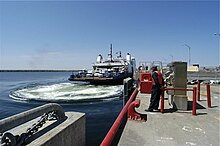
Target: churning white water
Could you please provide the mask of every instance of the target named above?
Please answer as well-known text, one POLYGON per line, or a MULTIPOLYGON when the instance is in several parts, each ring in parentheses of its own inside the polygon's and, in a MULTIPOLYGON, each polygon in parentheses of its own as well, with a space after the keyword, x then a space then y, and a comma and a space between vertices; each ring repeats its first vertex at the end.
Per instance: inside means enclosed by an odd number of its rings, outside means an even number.
POLYGON ((122 85, 112 86, 98 86, 86 84, 72 83, 67 82, 65 83, 56 83, 48 85, 37 85, 33 87, 26 87, 22 89, 18 89, 14 91, 11 92, 9 96, 14 99, 19 100, 36 100, 40 101, 61 102, 89 101, 106 100, 110 100, 118 98, 122 95, 123 87, 122 85))

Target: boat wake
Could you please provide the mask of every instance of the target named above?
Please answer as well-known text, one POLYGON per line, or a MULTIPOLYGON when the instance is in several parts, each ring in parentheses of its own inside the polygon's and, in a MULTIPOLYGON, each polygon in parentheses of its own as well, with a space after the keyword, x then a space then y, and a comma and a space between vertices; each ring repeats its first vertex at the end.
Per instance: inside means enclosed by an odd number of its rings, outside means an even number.
POLYGON ((88 84, 72 83, 67 82, 65 83, 54 83, 50 85, 36 85, 31 87, 27 87, 13 91, 8 96, 16 100, 28 101, 31 100, 39 101, 56 102, 76 102, 83 101, 81 102, 90 101, 96 101, 113 100, 117 99, 122 96, 123 87, 122 85, 112 86, 97 86, 88 84))

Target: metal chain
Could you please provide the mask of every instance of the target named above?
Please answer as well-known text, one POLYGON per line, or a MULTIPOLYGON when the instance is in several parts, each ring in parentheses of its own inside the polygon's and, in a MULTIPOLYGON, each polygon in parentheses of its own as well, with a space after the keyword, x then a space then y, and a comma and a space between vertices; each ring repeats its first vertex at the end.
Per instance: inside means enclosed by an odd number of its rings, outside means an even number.
POLYGON ((36 133, 38 132, 39 128, 40 128, 47 122, 45 121, 57 120, 59 119, 58 115, 53 111, 52 112, 44 113, 38 121, 32 125, 32 127, 27 129, 26 132, 27 133, 23 133, 19 136, 20 135, 15 135, 15 137, 12 133, 8 132, 1 134, 0 132, 0 146, 20 146, 24 145, 26 140, 36 133))

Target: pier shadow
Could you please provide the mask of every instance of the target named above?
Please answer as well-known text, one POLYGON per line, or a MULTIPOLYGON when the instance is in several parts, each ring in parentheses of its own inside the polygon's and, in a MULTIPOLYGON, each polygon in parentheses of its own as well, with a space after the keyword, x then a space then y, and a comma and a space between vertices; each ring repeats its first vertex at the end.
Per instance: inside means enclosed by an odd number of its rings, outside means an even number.
POLYGON ((168 97, 164 97, 164 100, 168 100, 168 97))
MULTIPOLYGON (((179 110, 175 108, 164 109, 164 112, 162 113, 175 113, 173 112, 182 113, 191 113, 192 111, 192 103, 193 105, 192 101, 188 101, 187 104, 187 110, 185 111, 179 110)), ((196 107, 197 111, 199 109, 207 109, 205 107, 198 103, 196 103, 196 107)), ((204 115, 208 113, 206 113, 197 113, 197 115, 204 115)), ((159 112, 161 111, 156 111, 159 112)), ((213 106, 212 107, 213 109, 213 106)))
POLYGON ((204 99, 201 100, 199 100, 199 102, 204 101, 208 101, 204 99))
POLYGON ((211 108, 216 108, 220 106, 213 105, 215 106, 211 106, 211 108))
MULTIPOLYGON (((187 110, 192 110, 193 101, 192 103, 192 101, 188 101, 187 104, 187 110)), ((198 103, 196 103, 196 109, 207 109, 205 107, 198 103)))
POLYGON ((196 115, 207 115, 207 113, 196 113, 196 115))
MULTIPOLYGON (((187 104, 187 112, 191 112, 192 110, 193 102, 192 101, 188 101, 187 104)), ((196 103, 196 110, 202 109, 206 109, 207 108, 198 103, 196 103)), ((207 113, 203 113, 199 112, 200 113, 196 112, 197 117, 199 115, 207 115, 207 113)), ((182 113, 184 113, 183 111, 182 113)))
MULTIPOLYGON (((172 113, 177 111, 177 109, 171 108, 169 109, 164 109, 164 112, 162 113, 172 113)), ((159 110, 158 112, 160 112, 159 110)))

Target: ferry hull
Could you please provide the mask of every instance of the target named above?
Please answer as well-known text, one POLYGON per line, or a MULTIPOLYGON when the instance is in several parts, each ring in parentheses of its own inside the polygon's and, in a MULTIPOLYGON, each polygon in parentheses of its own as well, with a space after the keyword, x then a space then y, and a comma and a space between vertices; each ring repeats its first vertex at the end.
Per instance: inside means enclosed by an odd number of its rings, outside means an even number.
POLYGON ((128 77, 132 77, 132 75, 126 75, 128 76, 118 77, 104 78, 105 77, 99 78, 101 77, 86 77, 74 78, 70 77, 69 80, 72 81, 78 81, 89 82, 90 84, 99 85, 123 85, 123 80, 128 77))

